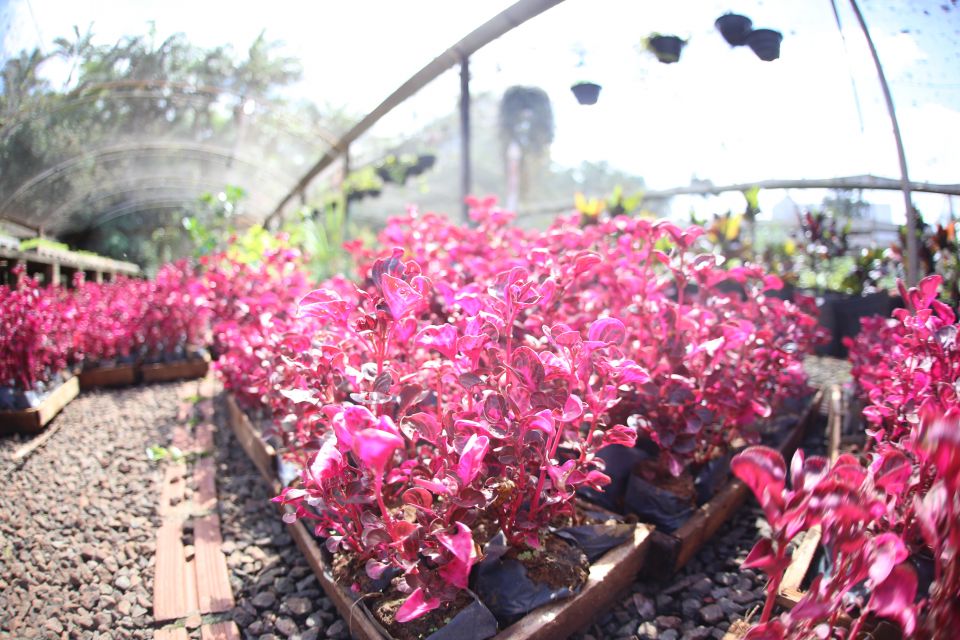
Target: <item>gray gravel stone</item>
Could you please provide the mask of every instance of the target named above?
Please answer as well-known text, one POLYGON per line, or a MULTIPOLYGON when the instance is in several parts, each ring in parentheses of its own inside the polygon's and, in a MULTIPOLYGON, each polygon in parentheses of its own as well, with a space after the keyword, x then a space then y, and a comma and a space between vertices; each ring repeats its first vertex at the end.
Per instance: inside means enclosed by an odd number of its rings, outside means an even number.
POLYGON ((270 591, 262 591, 254 596, 251 601, 253 605, 259 609, 265 609, 273 607, 277 600, 276 595, 270 591))
POLYGON ((347 630, 346 623, 342 619, 338 619, 326 629, 326 636, 329 638, 337 638, 345 634, 347 630))
POLYGON ((723 611, 717 604, 710 604, 700 609, 700 615, 705 624, 712 625, 717 623, 726 618, 723 611))

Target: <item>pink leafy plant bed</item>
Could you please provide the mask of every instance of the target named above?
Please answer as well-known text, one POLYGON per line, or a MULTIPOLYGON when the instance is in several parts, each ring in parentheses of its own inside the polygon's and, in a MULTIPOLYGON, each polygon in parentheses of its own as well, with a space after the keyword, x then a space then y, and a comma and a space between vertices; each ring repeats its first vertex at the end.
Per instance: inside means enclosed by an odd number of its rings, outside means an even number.
POLYGON ((796 453, 789 468, 778 453, 756 446, 735 457, 732 470, 750 486, 764 510, 773 535, 758 542, 743 565, 761 569, 770 576, 767 602, 757 622, 742 636, 750 639, 879 637, 886 626, 902 637, 948 638, 960 623, 960 501, 960 413, 956 384, 960 371, 957 317, 952 309, 936 300, 940 277, 932 275, 910 290, 900 289, 907 308, 894 311, 892 322, 875 326, 883 330, 857 339, 855 361, 874 358, 875 366, 853 372, 866 395, 867 446, 861 455, 842 453, 833 460, 796 453), (790 610, 775 616, 774 604, 790 562, 790 543, 799 533, 813 530, 820 539, 820 565, 814 560, 805 593, 790 610))
MULTIPOLYGON (((239 408, 273 416, 258 438, 274 437, 282 463, 297 470, 295 479, 276 498, 300 542, 347 618, 376 634, 402 638, 540 637, 534 629, 555 618, 564 621, 543 633, 560 638, 589 623, 632 579, 646 552, 650 527, 579 502, 581 497, 628 512, 631 493, 611 491, 637 477, 652 487, 681 488, 680 510, 667 515, 681 524, 697 511, 693 477, 711 469, 723 484, 729 454, 739 446, 793 433, 809 393, 801 361, 818 337, 810 301, 785 302, 767 294, 782 284, 752 265, 724 268, 721 257, 697 252, 698 229, 622 216, 598 221, 563 218, 547 231, 524 231, 508 225, 510 216, 487 201, 473 201, 473 227, 459 227, 438 216, 413 212, 389 222, 380 239, 386 250, 370 252, 355 244, 358 280, 332 279, 292 303, 288 296, 238 291, 245 313, 214 328, 219 369, 239 408)), ((289 272, 278 263, 269 277, 288 278, 289 272)))

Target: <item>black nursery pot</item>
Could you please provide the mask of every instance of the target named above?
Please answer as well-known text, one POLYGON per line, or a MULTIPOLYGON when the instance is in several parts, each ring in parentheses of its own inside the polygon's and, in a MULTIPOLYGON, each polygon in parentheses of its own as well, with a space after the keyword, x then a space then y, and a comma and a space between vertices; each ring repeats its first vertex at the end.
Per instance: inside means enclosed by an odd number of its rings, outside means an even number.
POLYGON ((678 36, 657 36, 650 39, 649 43, 660 62, 667 64, 678 62, 684 43, 678 36))
POLYGON ((762 61, 772 61, 780 57, 780 47, 783 37, 781 33, 777 31, 769 29, 757 29, 750 32, 746 39, 746 43, 762 61))
POLYGON ((715 21, 715 25, 727 42, 732 46, 741 46, 746 44, 748 35, 751 33, 752 25, 752 20, 745 16, 737 14, 729 13, 722 16, 715 21))
POLYGON ((587 82, 583 82, 572 85, 571 89, 580 105, 592 105, 597 103, 601 88, 598 84, 587 82))

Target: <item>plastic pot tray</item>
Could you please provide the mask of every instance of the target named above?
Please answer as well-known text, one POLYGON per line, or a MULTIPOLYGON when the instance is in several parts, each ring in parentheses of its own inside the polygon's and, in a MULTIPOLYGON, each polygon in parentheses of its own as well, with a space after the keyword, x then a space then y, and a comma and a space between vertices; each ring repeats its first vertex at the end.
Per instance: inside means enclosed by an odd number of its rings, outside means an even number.
MULTIPOLYGON (((667 576, 681 569, 731 516, 736 513, 750 494, 749 488, 737 478, 731 478, 708 502, 699 507, 687 521, 671 534, 655 530, 651 536, 652 550, 644 567, 644 573, 649 576, 659 578, 667 576)), ((803 439, 806 432, 816 419, 823 396, 823 390, 818 390, 800 416, 797 423, 782 439, 778 447, 788 461, 803 439)))
MULTIPOLYGON (((537 609, 498 633, 492 640, 560 640, 588 627, 596 617, 614 604, 633 582, 644 563, 651 544, 652 527, 638 523, 634 529, 633 538, 612 549, 591 564, 588 579, 578 595, 537 609)), ((333 580, 330 568, 316 539, 300 520, 286 527, 311 567, 322 587, 348 625, 352 637, 358 640, 389 640, 364 607, 360 606, 333 580)), ((276 451, 262 437, 231 395, 226 394, 231 425, 241 445, 272 489, 278 493, 281 487, 276 475, 276 451)))
POLYGON ((38 407, 15 411, 0 411, 0 433, 36 433, 42 430, 61 410, 65 406, 79 394, 80 386, 76 376, 70 378, 54 390, 38 407))

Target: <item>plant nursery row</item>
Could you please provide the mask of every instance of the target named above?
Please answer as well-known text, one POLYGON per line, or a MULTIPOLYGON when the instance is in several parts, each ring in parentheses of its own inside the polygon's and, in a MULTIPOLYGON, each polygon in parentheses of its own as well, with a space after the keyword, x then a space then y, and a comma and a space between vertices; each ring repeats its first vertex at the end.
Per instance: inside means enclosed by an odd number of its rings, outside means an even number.
POLYGON ((872 321, 849 346, 868 439, 860 451, 829 458, 791 453, 817 405, 802 362, 824 338, 812 297, 780 298, 781 280, 750 263, 731 265, 699 245, 702 228, 624 216, 590 220, 562 217, 546 231, 518 230, 492 200, 472 200, 470 226, 414 210, 389 221, 373 249, 350 243, 357 274, 312 284, 297 252, 283 247, 243 261, 229 251, 167 266, 154 279, 80 284, 74 291, 40 287, 22 274, 18 286, 1 290, 0 376, 15 409, 52 387, 61 373, 139 360, 179 360, 207 348, 228 393, 242 444, 276 484, 279 510, 358 638, 556 638, 583 627, 646 567, 667 573, 681 565, 751 490, 770 523, 770 537, 759 540, 744 564, 769 574, 767 605, 739 631, 748 638, 860 638, 885 625, 901 636, 932 636, 960 620, 960 499, 960 434, 957 402, 958 354, 956 316, 938 297, 937 276, 901 293, 905 305, 892 318, 872 321), (800 600, 786 612, 774 606, 797 539, 815 529, 821 540, 800 600), (657 538, 673 542, 668 563, 657 557, 657 538))

